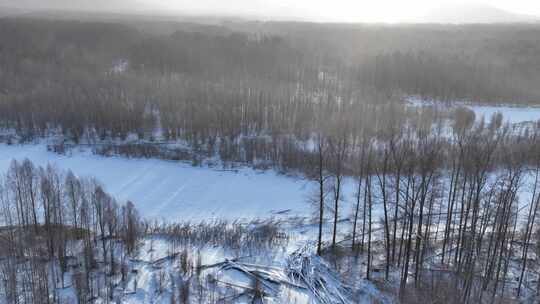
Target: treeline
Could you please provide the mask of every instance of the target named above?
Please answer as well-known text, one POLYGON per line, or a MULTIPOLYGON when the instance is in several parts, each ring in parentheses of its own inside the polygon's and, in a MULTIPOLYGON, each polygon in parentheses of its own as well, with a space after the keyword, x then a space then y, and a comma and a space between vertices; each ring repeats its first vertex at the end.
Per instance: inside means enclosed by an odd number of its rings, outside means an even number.
POLYGON ((385 281, 399 276, 399 292, 401 301, 415 303, 428 300, 455 303, 475 303, 494 302, 504 299, 533 299, 537 296, 538 268, 534 258, 538 252, 538 209, 540 205, 539 179, 540 165, 540 125, 519 132, 503 124, 501 115, 495 116, 488 122, 474 123, 474 118, 463 119, 467 114, 458 115, 450 130, 434 127, 429 115, 424 114, 418 125, 402 122, 396 117, 385 120, 378 116, 373 128, 363 128, 357 141, 352 141, 347 129, 338 128, 331 136, 321 133, 316 136, 314 156, 311 160, 311 176, 315 180, 316 188, 310 201, 315 207, 319 227, 318 240, 318 252, 325 255, 325 248, 337 250, 348 244, 354 254, 363 254, 367 260, 361 270, 367 279, 373 278, 373 271, 383 271, 385 281), (352 214, 344 202, 343 185, 346 176, 354 176, 357 188, 352 214), (339 239, 339 223, 343 217, 349 217, 351 233, 347 239, 339 239), (323 240, 324 224, 328 220, 332 228, 332 240, 323 240))
POLYGON ((3 128, 14 129, 23 140, 60 132, 73 142, 125 138, 135 133, 140 138, 151 139, 158 128, 163 129, 164 140, 184 139, 200 147, 200 141, 230 140, 229 146, 243 138, 258 136, 293 136, 304 140, 317 131, 318 118, 332 116, 336 109, 345 108, 361 118, 365 107, 392 102, 398 103, 403 95, 414 94, 443 100, 460 99, 499 102, 535 102, 539 96, 535 82, 539 73, 536 56, 538 28, 531 26, 454 27, 426 26, 383 27, 266 23, 231 23, 219 28, 179 24, 175 33, 144 32, 144 25, 28 19, 0 19, 0 123, 3 128))
POLYGON ((36 167, 28 160, 18 162, 14 160, 0 186, 0 219, 2 223, 1 236, 0 264, 1 290, 2 297, 6 303, 62 303, 62 290, 72 286, 79 304, 93 299, 102 298, 112 299, 114 291, 119 282, 124 282, 128 274, 127 256, 135 251, 142 228, 137 212, 132 203, 120 205, 110 196, 103 189, 95 180, 78 178, 70 172, 62 172, 51 166, 44 168, 36 167))
MULTIPOLYGON (((246 24, 238 23, 229 26, 235 30, 252 33, 264 33, 283 36, 294 45, 319 53, 321 58, 340 58, 342 67, 352 67, 361 85, 373 78, 375 73, 380 75, 379 84, 387 88, 395 77, 394 72, 401 72, 406 65, 408 70, 408 76, 418 83, 413 87, 405 83, 393 84, 392 88, 401 90, 401 93, 423 95, 437 99, 445 99, 455 98, 492 103, 537 103, 540 92, 535 85, 539 79, 540 66, 536 55, 540 48, 536 38, 539 34, 540 28, 534 24, 450 25, 431 24, 427 25, 316 24, 304 23, 271 22, 260 23, 255 22, 246 24), (431 76, 443 82, 434 85, 431 76), (440 91, 441 86, 448 86, 446 91, 440 91), (493 87, 494 82, 498 84, 498 88, 493 87)), ((405 77, 400 77, 402 82, 406 81, 405 77)), ((329 69, 332 64, 325 64, 329 69)))
POLYGON ((243 295, 243 285, 218 286, 215 272, 206 273, 205 269, 217 267, 230 261, 203 266, 203 249, 228 251, 234 256, 233 263, 243 257, 267 254, 287 246, 289 237, 274 220, 254 220, 247 222, 208 221, 195 224, 187 222, 168 223, 141 219, 133 204, 129 201, 124 205, 118 204, 115 199, 106 193, 98 182, 89 178, 79 178, 69 171, 63 172, 51 166, 35 167, 30 160, 13 161, 0 182, 0 300, 5 304, 34 303, 121 303, 141 296, 148 300, 161 300, 172 303, 207 303, 230 302, 243 295))

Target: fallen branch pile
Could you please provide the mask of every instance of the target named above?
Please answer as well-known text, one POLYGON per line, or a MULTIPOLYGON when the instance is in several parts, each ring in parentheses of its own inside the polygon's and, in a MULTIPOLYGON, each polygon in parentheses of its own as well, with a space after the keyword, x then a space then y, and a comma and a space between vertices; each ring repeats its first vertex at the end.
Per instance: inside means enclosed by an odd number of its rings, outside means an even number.
POLYGON ((295 252, 287 259, 287 266, 283 268, 239 262, 239 259, 229 260, 214 264, 201 266, 201 269, 218 268, 220 272, 235 271, 240 273, 252 281, 253 286, 246 286, 238 284, 234 282, 222 282, 232 286, 244 289, 244 293, 254 294, 258 291, 265 297, 271 297, 276 298, 280 295, 281 287, 283 286, 311 293, 318 303, 325 304, 345 304, 352 303, 351 298, 351 288, 342 283, 337 274, 329 268, 321 258, 313 254, 308 245, 295 252), (259 290, 255 290, 254 286, 258 286, 259 290))
POLYGON ((326 304, 344 304, 351 303, 351 289, 341 282, 339 278, 325 263, 320 257, 314 254, 309 245, 298 250, 289 257, 287 271, 289 277, 307 287, 313 294, 319 303, 326 304))

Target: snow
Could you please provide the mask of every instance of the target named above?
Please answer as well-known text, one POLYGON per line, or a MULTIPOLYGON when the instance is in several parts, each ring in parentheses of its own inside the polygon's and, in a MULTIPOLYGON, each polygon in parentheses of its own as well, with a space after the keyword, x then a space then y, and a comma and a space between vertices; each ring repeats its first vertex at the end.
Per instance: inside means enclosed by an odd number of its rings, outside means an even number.
POLYGON ((516 124, 528 122, 535 122, 540 120, 540 107, 511 105, 486 105, 464 101, 457 100, 452 102, 442 102, 434 100, 425 99, 417 96, 409 96, 404 99, 410 106, 433 106, 442 109, 447 109, 449 110, 461 106, 469 109, 473 111, 477 121, 481 120, 483 116, 488 121, 495 114, 499 113, 503 114, 503 120, 508 122, 511 124, 516 124))
MULTIPOLYGON (((171 278, 180 275, 185 279, 189 276, 193 280, 202 282, 210 276, 216 279, 218 294, 224 295, 228 286, 235 290, 238 295, 245 290, 242 286, 249 288, 253 285, 253 278, 236 269, 220 266, 212 266, 202 269, 200 275, 192 273, 183 273, 178 264, 178 259, 171 259, 171 243, 159 236, 144 238, 136 256, 132 261, 132 266, 137 269, 137 273, 131 273, 128 288, 122 297, 120 302, 129 304, 142 303, 171 303, 171 278), (161 273, 165 273, 164 292, 158 293, 158 278, 161 273), (159 258, 163 262, 156 263, 159 258), (136 284, 137 289, 133 290, 136 284)), ((246 256, 242 254, 242 259, 234 251, 228 250, 223 247, 218 249, 212 246, 204 246, 200 247, 189 245, 189 258, 193 261, 197 256, 201 256, 201 265, 216 265, 230 262, 241 267, 247 267, 251 272, 255 269, 268 273, 274 278, 289 281, 283 267, 274 263, 284 260, 283 255, 278 258, 272 257, 271 251, 280 249, 262 249, 257 256, 246 256), (232 260, 239 259, 238 264, 232 260)), ((265 303, 294 303, 303 304, 313 303, 310 293, 292 286, 265 283, 267 287, 275 288, 276 293, 273 297, 265 297, 265 303)), ((252 303, 249 297, 238 297, 232 303, 252 303)), ((207 298, 212 291, 206 289, 207 298)), ((181 246, 177 250, 185 247, 181 246)), ((195 302, 193 298, 191 303, 195 302)))
POLYGON ((121 157, 104 157, 94 155, 88 151, 75 151, 69 156, 48 152, 44 144, 22 145, 10 145, 0 144, 0 172, 6 172, 13 159, 21 160, 28 158, 36 165, 45 166, 50 163, 64 170, 70 169, 77 175, 83 177, 94 177, 103 184, 106 190, 120 201, 131 200, 144 217, 180 222, 189 221, 197 222, 214 218, 226 219, 255 218, 267 218, 279 215, 305 215, 310 212, 306 197, 310 192, 310 182, 297 177, 288 177, 271 170, 263 171, 246 168, 230 171, 206 167, 194 167, 186 163, 149 159, 129 159, 121 157))
POLYGON ((111 69, 111 73, 116 74, 121 74, 128 70, 129 64, 128 60, 122 59, 114 62, 112 67, 111 69))
MULTIPOLYGON (((142 216, 147 219, 164 220, 168 222, 187 222, 198 223, 202 221, 223 220, 241 220, 248 222, 254 219, 278 218, 285 222, 309 219, 313 214, 314 209, 308 202, 316 187, 315 183, 300 177, 280 174, 273 170, 264 171, 247 168, 229 170, 207 167, 196 167, 182 162, 151 159, 138 159, 119 157, 106 157, 94 155, 89 151, 75 148, 68 156, 47 151, 45 144, 8 145, 0 143, 0 172, 6 172, 13 159, 21 161, 28 157, 36 166, 45 166, 51 164, 63 170, 71 170, 80 177, 94 177, 104 186, 105 190, 122 203, 128 200, 132 201, 142 216)), ((351 177, 345 177, 343 184, 343 200, 340 210, 340 217, 346 227, 350 224, 346 220, 352 213, 355 201, 356 183, 351 177)), ((533 177, 527 174, 519 194, 520 207, 524 213, 530 201, 530 184, 533 177)), ((316 239, 309 222, 304 225, 292 225, 298 228, 295 245, 303 241, 316 239)), ((374 219, 382 218, 384 210, 377 199, 373 209, 374 219)), ((374 195, 379 196, 379 188, 375 186, 374 195)), ((346 233, 351 229, 344 228, 346 233)), ((332 213, 328 209, 327 216, 332 213)), ((498 178, 496 173, 492 178, 498 178)))
POLYGON ((482 116, 487 120, 495 114, 499 113, 503 114, 504 120, 510 122, 508 123, 515 124, 525 122, 534 122, 540 120, 540 108, 536 107, 527 107, 495 106, 473 105, 466 106, 473 111, 479 120, 482 116))
MULTIPOLYGON (((224 170, 220 167, 194 166, 183 162, 152 159, 125 158, 120 156, 110 157, 98 156, 83 148, 73 149, 67 156, 47 151, 45 143, 17 145, 0 144, 0 174, 5 173, 13 159, 21 161, 27 158, 37 166, 53 165, 65 171, 70 170, 79 177, 92 177, 102 184, 106 191, 121 202, 132 201, 141 215, 147 219, 163 220, 169 222, 187 222, 198 223, 202 221, 223 220, 239 220, 248 222, 254 219, 285 218, 310 218, 314 210, 309 201, 316 188, 314 182, 299 176, 284 175, 272 170, 258 170, 246 167, 230 170, 224 170)), ((342 204, 340 208, 340 218, 349 218, 355 202, 356 182, 351 176, 343 179, 342 192, 342 204)), ((373 214, 375 218, 382 216, 382 208, 375 208, 373 214)))
MULTIPOLYGON (((231 220, 276 217, 284 217, 279 227, 290 233, 291 241, 272 252, 252 256, 250 261, 261 262, 269 267, 285 267, 285 256, 316 238, 316 226, 304 219, 313 212, 307 202, 313 188, 313 183, 300 177, 286 176, 271 170, 263 171, 246 168, 231 170, 207 167, 194 167, 186 163, 151 159, 131 159, 120 157, 105 157, 94 155, 85 149, 76 149, 68 155, 61 155, 47 151, 45 143, 14 145, 0 144, 0 172, 5 172, 13 159, 21 160, 28 158, 37 165, 44 166, 51 164, 65 170, 71 169, 76 175, 94 177, 104 185, 105 190, 121 201, 132 200, 143 217, 177 222, 227 219, 231 220), (292 218, 299 215, 300 219, 292 218)), ((172 272, 177 271, 174 264, 165 264, 162 268, 149 265, 153 261, 163 258, 174 252, 171 244, 159 238, 145 239, 135 262, 138 272, 132 275, 127 290, 133 290, 136 282, 137 290, 124 296, 121 303, 170 303, 170 296, 168 292, 156 294, 157 277, 162 270, 172 272)), ((477 119, 483 116, 487 118, 500 110, 509 122, 518 123, 540 119, 540 108, 498 107, 474 105, 466 105, 476 113, 477 119)), ((200 252, 203 265, 215 263, 238 256, 234 252, 211 246, 204 246, 191 252, 200 252)), ((383 294, 372 284, 363 280, 352 282, 368 304, 373 299, 384 299, 383 294)), ((291 288, 283 288, 279 297, 295 303, 312 303, 310 294, 291 288)), ((344 198, 346 202, 341 208, 342 217, 349 216, 354 198, 354 180, 346 177, 344 187, 344 198)), ((234 271, 219 271, 220 280, 247 286, 251 282, 234 271)), ((339 221, 339 239, 344 239, 350 230, 351 222, 339 221)), ((530 200, 529 177, 527 176, 520 197, 523 204, 530 200)), ((330 240, 331 226, 327 222, 324 226, 324 240, 330 240)), ((74 297, 72 290, 65 290, 61 296, 68 302, 74 297)), ((381 216, 382 208, 374 208, 374 218, 381 216)), ((165 286, 170 289, 170 281, 165 286)))

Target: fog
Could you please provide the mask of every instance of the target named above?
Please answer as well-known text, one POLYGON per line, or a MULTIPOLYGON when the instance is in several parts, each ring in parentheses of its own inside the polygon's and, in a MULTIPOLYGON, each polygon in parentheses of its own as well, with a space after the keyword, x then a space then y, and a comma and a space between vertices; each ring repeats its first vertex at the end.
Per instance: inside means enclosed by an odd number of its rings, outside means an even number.
POLYGON ((0 0, 0 7, 33 10, 56 10, 141 13, 148 13, 170 15, 198 15, 231 16, 263 20, 289 20, 327 22, 373 22, 392 23, 407 22, 411 23, 422 22, 460 23, 473 22, 477 23, 502 22, 536 22, 540 13, 540 4, 533 0, 493 0, 481 2, 474 0, 465 1, 435 0, 412 0, 408 1, 394 0, 367 1, 349 0, 336 0, 332 1, 318 0, 234 0, 225 1, 219 0, 200 0, 196 1, 188 0, 0 0))

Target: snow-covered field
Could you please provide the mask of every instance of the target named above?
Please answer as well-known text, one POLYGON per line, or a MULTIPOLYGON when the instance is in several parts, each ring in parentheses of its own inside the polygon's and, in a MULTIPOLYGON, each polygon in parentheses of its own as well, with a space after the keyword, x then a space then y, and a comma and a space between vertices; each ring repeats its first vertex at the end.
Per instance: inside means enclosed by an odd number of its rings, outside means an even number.
MULTIPOLYGON (((63 170, 71 169, 76 175, 94 177, 99 180, 110 194, 122 201, 132 200, 144 218, 161 218, 171 222, 200 221, 216 218, 229 220, 277 217, 283 218, 277 224, 288 233, 287 241, 272 248, 260 250, 249 247, 227 249, 212 245, 202 245, 190 249, 193 261, 200 255, 202 265, 219 263, 241 257, 242 267, 253 264, 256 270, 262 269, 283 280, 290 280, 287 275, 288 268, 287 263, 289 256, 298 249, 313 243, 316 236, 316 226, 306 219, 313 211, 307 200, 315 185, 299 176, 286 176, 271 170, 263 171, 246 168, 225 171, 218 168, 194 167, 186 163, 151 159, 134 159, 96 156, 87 150, 75 149, 66 156, 47 151, 46 144, 10 145, 0 144, 0 172, 5 172, 13 159, 22 160, 28 157, 35 165, 44 166, 51 164, 63 170), (297 215, 304 219, 293 218, 297 215)), ((125 290, 119 287, 115 291, 120 297, 122 303, 170 303, 173 280, 178 284, 176 277, 180 270, 178 258, 166 258, 179 252, 173 243, 157 237, 147 237, 142 240, 137 256, 129 261, 133 271, 129 272, 125 290)), ((211 276, 218 279, 221 292, 227 291, 227 286, 233 286, 238 294, 253 284, 251 277, 232 269, 213 267, 201 273, 201 279, 211 276)), ((310 290, 282 284, 274 287, 277 295, 266 298, 265 303, 316 303, 310 290)), ((366 303, 371 303, 373 298, 386 299, 372 284, 361 280, 355 290, 360 290, 366 303)), ((352 179, 347 179, 344 197, 349 204, 353 201, 354 185, 352 179)), ((72 287, 61 290, 61 296, 67 304, 75 301, 75 291, 72 287)), ((343 240, 350 231, 350 221, 340 221, 338 237, 343 240)), ((324 227, 324 240, 331 240, 331 226, 328 222, 324 227)), ((342 217, 350 216, 351 205, 342 207, 342 217)), ((247 303, 242 296, 233 303, 247 303)))
MULTIPOLYGON (((286 218, 310 218, 315 210, 311 203, 316 192, 315 183, 300 176, 291 176, 280 174, 273 170, 262 171, 245 167, 233 170, 223 170, 218 167, 195 167, 182 162, 151 159, 130 159, 122 157, 106 157, 94 155, 90 151, 80 150, 65 155, 49 152, 44 144, 9 145, 0 144, 0 174, 4 174, 8 169, 13 159, 21 161, 27 158, 37 166, 53 165, 65 171, 70 170, 79 177, 92 177, 102 184, 106 191, 122 203, 128 200, 133 202, 143 218, 162 220, 169 222, 190 222, 195 223, 214 220, 239 220, 248 222, 254 219, 286 218)), ((348 176, 342 183, 342 203, 339 218, 346 219, 352 215, 356 200, 356 181, 348 176)), ((526 175, 519 195, 521 208, 526 207, 530 202, 532 175, 526 175)), ((382 218, 384 212, 377 199, 372 213, 375 218, 382 218)), ((377 187, 373 190, 375 196, 381 196, 377 187)))
POLYGON ((417 96, 410 96, 405 98, 405 101, 412 106, 434 106, 442 108, 452 109, 454 107, 463 106, 473 111, 477 120, 480 120, 482 117, 488 120, 495 114, 499 113, 503 114, 503 119, 511 124, 515 124, 527 122, 534 122, 540 120, 540 107, 522 106, 514 106, 506 105, 502 106, 478 104, 464 101, 455 101, 450 104, 432 100, 423 99, 417 96))
MULTIPOLYGON (((136 206, 143 217, 177 222, 209 220, 218 218, 231 220, 291 216, 309 216, 313 211, 308 202, 315 186, 312 182, 297 176, 286 176, 271 170, 264 171, 247 168, 241 168, 234 170, 222 170, 218 167, 194 167, 186 163, 153 159, 129 159, 121 157, 105 157, 94 155, 89 150, 75 149, 68 155, 61 155, 47 151, 45 143, 38 144, 14 145, 0 144, 0 174, 6 171, 13 159, 21 160, 28 158, 35 164, 41 166, 52 164, 64 170, 70 169, 77 175, 83 177, 94 177, 103 184, 107 191, 121 201, 131 200, 136 206)), ((505 119, 513 123, 540 120, 540 108, 502 107, 472 105, 468 107, 474 111, 477 117, 487 117, 497 112, 503 112, 505 119)), ((344 186, 343 198, 347 203, 341 209, 341 216, 348 217, 352 209, 351 204, 354 200, 355 186, 353 180, 347 179, 344 186)), ((419 106, 431 103, 410 97, 407 101, 412 105, 419 106)))
POLYGON ((35 165, 44 166, 51 164, 65 170, 71 169, 76 175, 83 177, 94 177, 104 185, 107 191, 119 200, 131 200, 145 218, 157 218, 172 221, 197 221, 215 218, 235 219, 246 218, 264 218, 281 215, 305 215, 311 211, 306 199, 311 191, 310 182, 297 177, 288 177, 272 171, 260 171, 247 168, 243 168, 233 171, 225 171, 218 168, 196 167, 184 163, 151 159, 130 159, 119 157, 103 157, 94 155, 88 151, 74 151, 69 157, 48 152, 44 144, 24 145, 10 145, 0 144, 0 172, 5 173, 13 159, 22 160, 28 157, 35 165))

